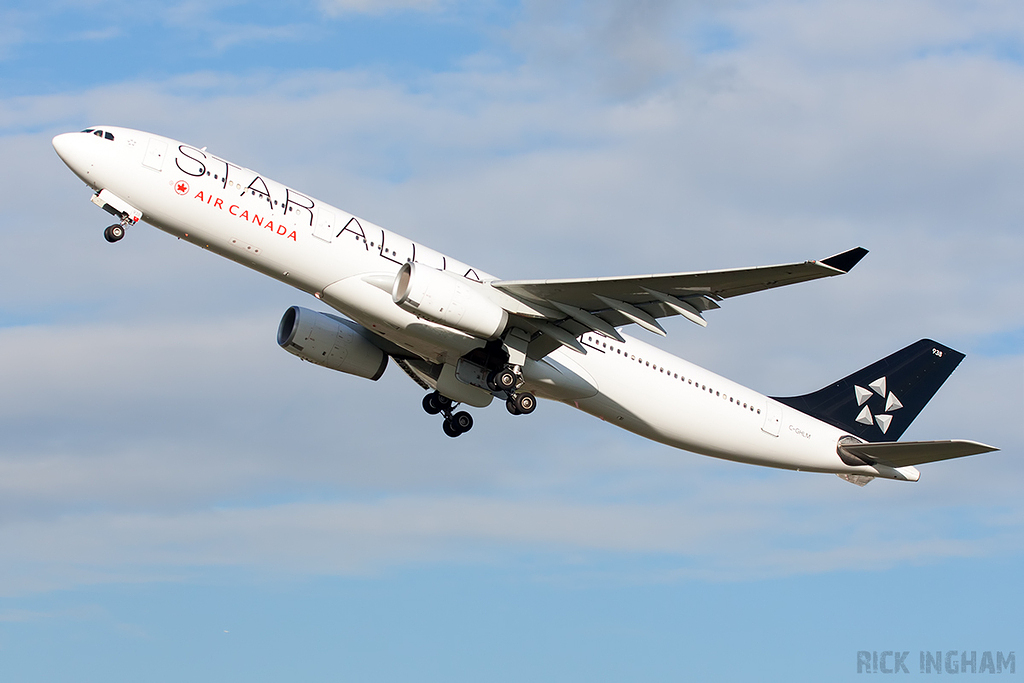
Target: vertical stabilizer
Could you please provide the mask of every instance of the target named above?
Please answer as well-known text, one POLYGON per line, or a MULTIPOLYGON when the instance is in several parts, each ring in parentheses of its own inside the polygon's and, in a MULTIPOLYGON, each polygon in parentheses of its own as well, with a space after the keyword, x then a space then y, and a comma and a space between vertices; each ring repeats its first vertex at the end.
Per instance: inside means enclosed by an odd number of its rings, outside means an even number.
POLYGON ((848 432, 868 442, 895 441, 901 436, 965 356, 958 352, 934 341, 923 339, 861 370, 818 391, 803 396, 775 398, 780 402, 848 432))

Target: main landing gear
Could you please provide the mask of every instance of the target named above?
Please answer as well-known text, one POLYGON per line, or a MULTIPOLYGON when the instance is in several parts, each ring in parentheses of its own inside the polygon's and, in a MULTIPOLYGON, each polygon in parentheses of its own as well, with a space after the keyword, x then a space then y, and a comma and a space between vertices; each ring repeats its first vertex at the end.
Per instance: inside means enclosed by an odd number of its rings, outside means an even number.
POLYGON ((424 396, 422 403, 423 409, 430 415, 443 414, 445 419, 442 426, 444 433, 450 437, 457 437, 471 429, 473 425, 473 417, 467 412, 463 411, 452 413, 453 404, 451 400, 435 391, 424 396))
POLYGON ((530 414, 535 410, 537 403, 535 396, 529 392, 515 393, 506 400, 506 407, 509 413, 513 415, 519 415, 530 414))
POLYGON ((523 378, 517 368, 507 366, 494 371, 490 374, 487 381, 489 388, 496 392, 503 392, 507 395, 506 405, 508 412, 514 415, 530 414, 535 410, 537 403, 536 397, 530 392, 517 390, 523 385, 523 378))

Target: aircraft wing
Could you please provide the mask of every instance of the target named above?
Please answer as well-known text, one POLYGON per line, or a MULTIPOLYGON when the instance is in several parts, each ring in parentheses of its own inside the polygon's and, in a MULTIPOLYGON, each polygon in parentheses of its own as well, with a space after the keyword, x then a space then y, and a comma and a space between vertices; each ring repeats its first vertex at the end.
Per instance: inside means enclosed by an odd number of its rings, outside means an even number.
POLYGON ((844 274, 854 267, 868 252, 859 247, 819 261, 726 270, 586 279, 528 280, 498 280, 490 285, 532 306, 535 311, 548 311, 539 319, 528 320, 548 340, 531 345, 530 357, 541 357, 561 344, 585 353, 576 336, 592 331, 614 338, 620 338, 614 328, 634 323, 664 337, 665 332, 656 319, 680 314, 700 326, 707 326, 702 313, 720 307, 718 302, 731 297, 820 278, 844 274))

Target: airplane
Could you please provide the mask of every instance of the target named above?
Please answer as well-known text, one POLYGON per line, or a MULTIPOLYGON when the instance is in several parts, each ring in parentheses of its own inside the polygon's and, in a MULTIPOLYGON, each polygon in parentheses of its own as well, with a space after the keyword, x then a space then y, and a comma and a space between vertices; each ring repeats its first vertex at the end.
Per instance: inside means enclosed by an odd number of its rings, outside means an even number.
POLYGON ((623 333, 631 324, 664 337, 660 319, 676 315, 704 327, 706 314, 731 297, 848 273, 868 252, 859 247, 819 260, 751 268, 585 279, 503 280, 192 145, 147 132, 107 125, 54 136, 52 143, 59 157, 94 192, 90 200, 117 220, 103 231, 107 242, 117 242, 140 221, 313 295, 336 314, 293 305, 285 311, 277 330, 277 344, 304 361, 376 381, 392 361, 425 392, 421 405, 427 413, 443 416, 443 433, 455 438, 471 430, 474 417, 460 406, 486 407, 497 397, 512 415, 532 414, 539 398, 562 402, 631 432, 672 447, 727 460, 790 470, 831 473, 861 487, 876 478, 917 482, 916 465, 993 451, 994 447, 968 440, 902 442, 898 440, 965 355, 925 338, 811 394, 789 397, 768 397, 623 333))

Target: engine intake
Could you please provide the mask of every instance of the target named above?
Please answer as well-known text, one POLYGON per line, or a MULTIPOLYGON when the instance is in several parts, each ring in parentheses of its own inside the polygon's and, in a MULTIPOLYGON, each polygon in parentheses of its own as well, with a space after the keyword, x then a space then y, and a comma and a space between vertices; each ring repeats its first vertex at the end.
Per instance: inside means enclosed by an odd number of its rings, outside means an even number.
POLYGON ((415 315, 484 339, 496 339, 504 330, 508 321, 508 313, 500 306, 475 289, 475 283, 455 275, 413 262, 406 262, 401 268, 394 282, 392 293, 394 303, 415 315))
POLYGON ((286 309, 280 323, 277 336, 277 343, 287 351, 309 362, 338 371, 363 377, 374 381, 380 378, 387 367, 388 356, 368 338, 371 333, 357 323, 335 316, 314 311, 297 306, 286 309))

